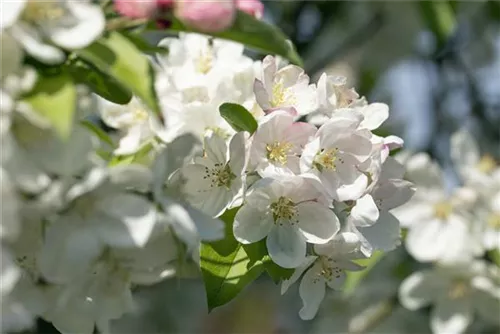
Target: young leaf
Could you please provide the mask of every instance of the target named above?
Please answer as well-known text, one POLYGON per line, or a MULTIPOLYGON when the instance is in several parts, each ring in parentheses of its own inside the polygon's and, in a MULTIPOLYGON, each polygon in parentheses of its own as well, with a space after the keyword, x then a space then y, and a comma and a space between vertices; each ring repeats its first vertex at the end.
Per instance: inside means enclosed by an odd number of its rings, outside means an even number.
POLYGON ((226 225, 225 238, 222 240, 210 243, 202 243, 200 251, 200 261, 207 299, 209 311, 230 301, 248 285, 262 274, 264 270, 264 264, 260 261, 255 261, 251 260, 244 248, 240 243, 236 241, 232 233, 232 227, 235 215, 238 208, 228 211, 220 217, 226 225))
POLYGON ((111 32, 107 36, 100 39, 88 47, 78 52, 78 55, 84 60, 92 64, 105 73, 111 76, 141 99, 148 107, 162 119, 154 88, 154 75, 151 64, 145 55, 129 40, 117 32, 111 32))
POLYGON ((242 106, 238 104, 230 103, 223 103, 219 108, 220 113, 223 118, 228 122, 235 131, 247 131, 251 134, 256 131, 258 126, 257 122, 251 113, 242 106))
MULTIPOLYGON (((209 34, 215 37, 231 40, 242 43, 251 48, 264 53, 276 54, 288 59, 292 63, 302 67, 302 60, 291 43, 287 41, 287 37, 276 27, 241 11, 238 11, 233 26, 225 31, 209 34)), ((173 19, 169 29, 177 31, 197 32, 186 26, 177 19, 173 19)))
POLYGON ((91 66, 80 61, 72 64, 68 67, 69 72, 77 83, 86 84, 92 91, 105 99, 114 103, 123 105, 129 103, 133 96, 130 90, 125 87, 112 77, 107 74, 102 72, 98 69, 91 66))
POLYGON ((36 84, 32 92, 24 98, 24 101, 30 104, 34 111, 39 113, 49 121, 55 131, 63 140, 68 138, 71 132, 76 105, 76 89, 71 77, 66 73, 62 72, 52 76, 39 76, 36 84))

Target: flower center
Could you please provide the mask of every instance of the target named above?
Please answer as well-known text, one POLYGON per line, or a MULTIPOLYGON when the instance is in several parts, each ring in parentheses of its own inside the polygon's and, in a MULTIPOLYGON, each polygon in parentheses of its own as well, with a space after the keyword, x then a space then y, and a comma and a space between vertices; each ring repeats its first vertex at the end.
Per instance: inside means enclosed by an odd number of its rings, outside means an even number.
POLYGON ((216 163, 215 168, 211 169, 205 166, 205 174, 204 179, 210 178, 211 183, 210 187, 225 187, 229 190, 233 180, 237 177, 232 172, 228 164, 222 166, 222 164, 216 163))
MULTIPOLYGON (((293 217, 297 214, 297 210, 294 203, 290 198, 281 196, 277 201, 271 204, 271 209, 275 223, 280 220, 287 220, 291 221, 293 217)), ((291 222, 293 226, 293 224, 295 223, 291 222)))
POLYGON ((230 137, 230 133, 226 130, 222 128, 213 126, 215 127, 207 127, 205 128, 205 132, 207 132, 211 131, 218 136, 224 139, 228 139, 230 137))
POLYGON ((337 154, 338 150, 337 148, 332 148, 330 149, 321 149, 316 155, 313 162, 314 167, 321 171, 325 168, 326 169, 335 171, 336 169, 337 154))
POLYGON ((439 219, 442 220, 447 220, 452 211, 452 206, 450 203, 442 201, 434 205, 434 216, 439 219))
POLYGON ((66 14, 65 8, 61 5, 59 1, 50 1, 52 0, 45 1, 33 0, 29 0, 26 5, 22 14, 22 20, 35 24, 39 24, 42 20, 42 22, 48 22, 60 19, 62 17, 66 14))
POLYGON ((488 226, 496 230, 500 230, 500 213, 493 213, 488 217, 487 222, 488 226))
POLYGON ((288 105, 293 105, 297 102, 296 101, 295 97, 289 93, 289 90, 285 88, 283 82, 281 81, 277 81, 279 82, 274 83, 272 89, 272 97, 270 101, 271 106, 274 107, 278 107, 288 105))
POLYGON ((486 174, 488 174, 492 172, 496 167, 496 162, 492 156, 490 155, 484 155, 480 160, 477 165, 477 169, 482 172, 486 174))
POLYGON ((452 285, 448 293, 449 298, 453 300, 460 299, 465 297, 469 290, 469 289, 468 285, 466 281, 462 279, 457 279, 452 282, 452 285))
POLYGON ((195 62, 195 67, 198 72, 204 74, 206 74, 212 69, 213 65, 213 55, 212 51, 210 47, 209 46, 207 50, 200 51, 200 53, 195 62))
POLYGON ((269 160, 275 163, 279 163, 283 165, 287 163, 287 156, 292 147, 292 144, 285 142, 280 142, 276 141, 271 144, 266 144, 267 157, 269 160))
POLYGON ((138 122, 142 122, 147 120, 149 116, 147 111, 142 108, 135 108, 133 112, 133 115, 134 121, 138 122))

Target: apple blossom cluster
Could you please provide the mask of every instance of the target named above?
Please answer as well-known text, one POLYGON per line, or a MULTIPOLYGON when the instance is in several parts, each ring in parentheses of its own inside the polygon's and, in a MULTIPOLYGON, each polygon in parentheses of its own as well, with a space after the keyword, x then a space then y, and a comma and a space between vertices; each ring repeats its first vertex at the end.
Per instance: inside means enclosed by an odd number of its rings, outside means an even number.
MULTIPOLYGON (((146 59, 154 73, 154 89, 160 112, 155 114, 141 89, 128 103, 116 104, 91 91, 90 86, 72 80, 67 72, 82 55, 78 51, 103 38, 106 21, 102 9, 90 1, 19 1, 2 3, 1 33, 2 57, 0 120, 1 151, 0 168, 2 202, 1 239, 2 259, 1 282, 2 331, 18 331, 30 326, 36 316, 51 322, 61 333, 109 332, 110 321, 134 309, 133 288, 139 285, 150 285, 175 275, 183 276, 189 266, 200 266, 200 244, 231 237, 243 245, 264 241, 268 255, 277 266, 294 271, 282 284, 283 293, 300 278, 300 295, 304 305, 299 314, 304 319, 314 318, 327 288, 340 289, 348 271, 362 270, 355 260, 369 257, 376 251, 390 251, 401 243, 400 223, 391 211, 409 200, 415 191, 413 184, 403 179, 404 167, 389 155, 392 149, 402 147, 402 140, 396 136, 380 137, 374 133, 388 117, 387 105, 367 102, 346 85, 346 79, 323 74, 315 85, 299 66, 289 65, 277 57, 267 56, 260 62, 247 57, 241 44, 186 32, 163 40, 158 44, 169 51, 146 59), (223 222, 227 210, 237 211, 227 236, 223 222), (230 113, 222 113, 223 106, 230 107, 230 113), (104 126, 92 120, 97 116, 104 126)), ((109 48, 129 43, 108 32, 109 48)))
POLYGON ((408 229, 405 242, 407 251, 419 262, 434 264, 433 268, 414 273, 403 282, 400 288, 400 301, 407 308, 413 311, 432 303, 431 326, 434 333, 464 333, 473 320, 475 313, 485 321, 494 325, 499 325, 500 303, 500 271, 498 267, 484 260, 485 255, 498 253, 500 249, 500 167, 493 157, 487 154, 481 155, 477 144, 471 134, 464 130, 460 130, 451 137, 451 156, 463 183, 461 187, 447 191, 443 182, 443 173, 437 163, 433 162, 429 156, 423 153, 416 154, 406 161, 407 172, 406 177, 416 184, 417 190, 411 201, 396 210, 396 215, 400 220, 402 226, 408 229))

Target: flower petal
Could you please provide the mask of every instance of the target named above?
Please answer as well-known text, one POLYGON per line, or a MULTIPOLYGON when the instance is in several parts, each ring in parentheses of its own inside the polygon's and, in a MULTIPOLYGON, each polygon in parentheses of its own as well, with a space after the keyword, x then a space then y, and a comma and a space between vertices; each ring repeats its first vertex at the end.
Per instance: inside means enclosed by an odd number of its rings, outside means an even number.
POLYGON ((289 279, 284 280, 281 285, 281 295, 285 294, 289 287, 295 283, 302 275, 311 265, 318 257, 316 256, 307 256, 303 263, 298 267, 295 269, 292 275, 289 279))
POLYGON ((299 312, 300 318, 304 320, 311 320, 316 314, 323 299, 324 299, 326 286, 324 280, 318 279, 319 277, 320 268, 316 265, 307 271, 301 281, 299 288, 299 293, 303 303, 303 306, 299 312))
POLYGON ((357 200, 355 205, 352 209, 350 215, 355 225, 359 227, 365 227, 373 225, 377 221, 379 217, 379 211, 371 195, 367 194, 357 200))
POLYGON ((446 282, 439 279, 435 273, 430 271, 421 271, 414 273, 403 281, 399 289, 399 300, 403 306, 410 310, 416 310, 431 303, 445 288, 446 282))
POLYGON ((401 233, 399 221, 390 213, 386 212, 381 212, 380 217, 376 223, 371 226, 365 227, 360 228, 360 231, 373 248, 376 249, 386 251, 390 251, 394 249, 401 244, 401 233))
POLYGON ((318 244, 322 244, 327 242, 333 238, 340 228, 340 224, 338 219, 334 212, 327 207, 318 203, 310 201, 312 202, 305 202, 297 205, 299 226, 301 232, 304 236, 307 242, 318 244))
POLYGON ((296 268, 304 261, 306 254, 306 242, 302 234, 297 228, 286 223, 279 225, 273 225, 267 237, 266 243, 269 254, 272 260, 277 264, 285 268, 296 268))
POLYGON ((468 299, 458 299, 454 300, 448 299, 443 299, 436 304, 431 315, 431 327, 434 333, 438 333, 455 334, 464 333, 466 329, 472 321, 472 311, 468 299))
POLYGON ((233 232, 236 239, 243 244, 247 244, 259 241, 266 237, 270 232, 274 222, 271 214, 265 211, 261 211, 254 207, 249 205, 243 205, 237 213, 234 219, 233 232))

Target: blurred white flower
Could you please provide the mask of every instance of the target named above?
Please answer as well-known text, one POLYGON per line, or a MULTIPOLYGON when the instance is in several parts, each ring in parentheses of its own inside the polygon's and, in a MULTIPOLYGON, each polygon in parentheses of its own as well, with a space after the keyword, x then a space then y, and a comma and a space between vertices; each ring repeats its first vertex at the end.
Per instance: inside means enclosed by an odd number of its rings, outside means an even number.
POLYGON ((322 195, 308 180, 297 176, 290 176, 277 179, 263 179, 255 183, 247 195, 245 203, 236 214, 233 227, 233 231, 236 239, 243 244, 254 243, 267 237, 266 241, 267 249, 272 260, 279 265, 286 268, 294 268, 300 265, 306 256, 306 243, 321 244, 328 242, 338 231, 340 227, 338 218, 329 208, 322 195))
POLYGON ((64 52, 57 47, 69 50, 79 49, 87 46, 100 36, 104 29, 105 23, 104 15, 99 6, 93 4, 86 0, 78 1, 63 0, 59 1, 54 0, 44 1, 19 0, 10 3, 2 10, 1 29, 8 29, 9 33, 22 44, 26 52, 43 62, 50 63, 61 63, 65 57, 64 52))
POLYGON ((466 261, 478 253, 478 246, 473 237, 470 226, 470 209, 473 203, 473 194, 467 189, 457 189, 451 196, 446 193, 443 183, 443 175, 438 165, 422 152, 410 158, 406 165, 408 179, 414 183, 417 189, 416 193, 409 202, 393 211, 395 215, 400 221, 402 226, 409 228, 406 240, 406 247, 409 253, 419 261, 423 262, 440 261, 449 262, 466 261))
POLYGON ((483 192, 491 189, 493 192, 500 189, 500 166, 491 155, 484 155, 481 157, 478 145, 472 135, 463 128, 452 135, 451 142, 451 156, 458 172, 466 185, 479 187, 483 192))
POLYGON ((143 104, 135 97, 126 105, 118 105, 99 97, 100 108, 99 109, 100 115, 105 124, 115 129, 119 130, 122 134, 117 148, 115 149, 114 154, 119 155, 127 155, 136 153, 140 148, 155 136, 151 123, 155 121, 151 114, 143 104))
POLYGON ((415 310, 431 304, 433 308, 431 315, 431 328, 434 333, 464 333, 473 320, 473 314, 477 313, 483 320, 500 325, 500 287, 499 283, 500 275, 498 268, 489 267, 479 260, 474 262, 453 266, 438 266, 433 269, 416 272, 407 277, 400 286, 399 293, 400 302, 408 309, 415 310))

